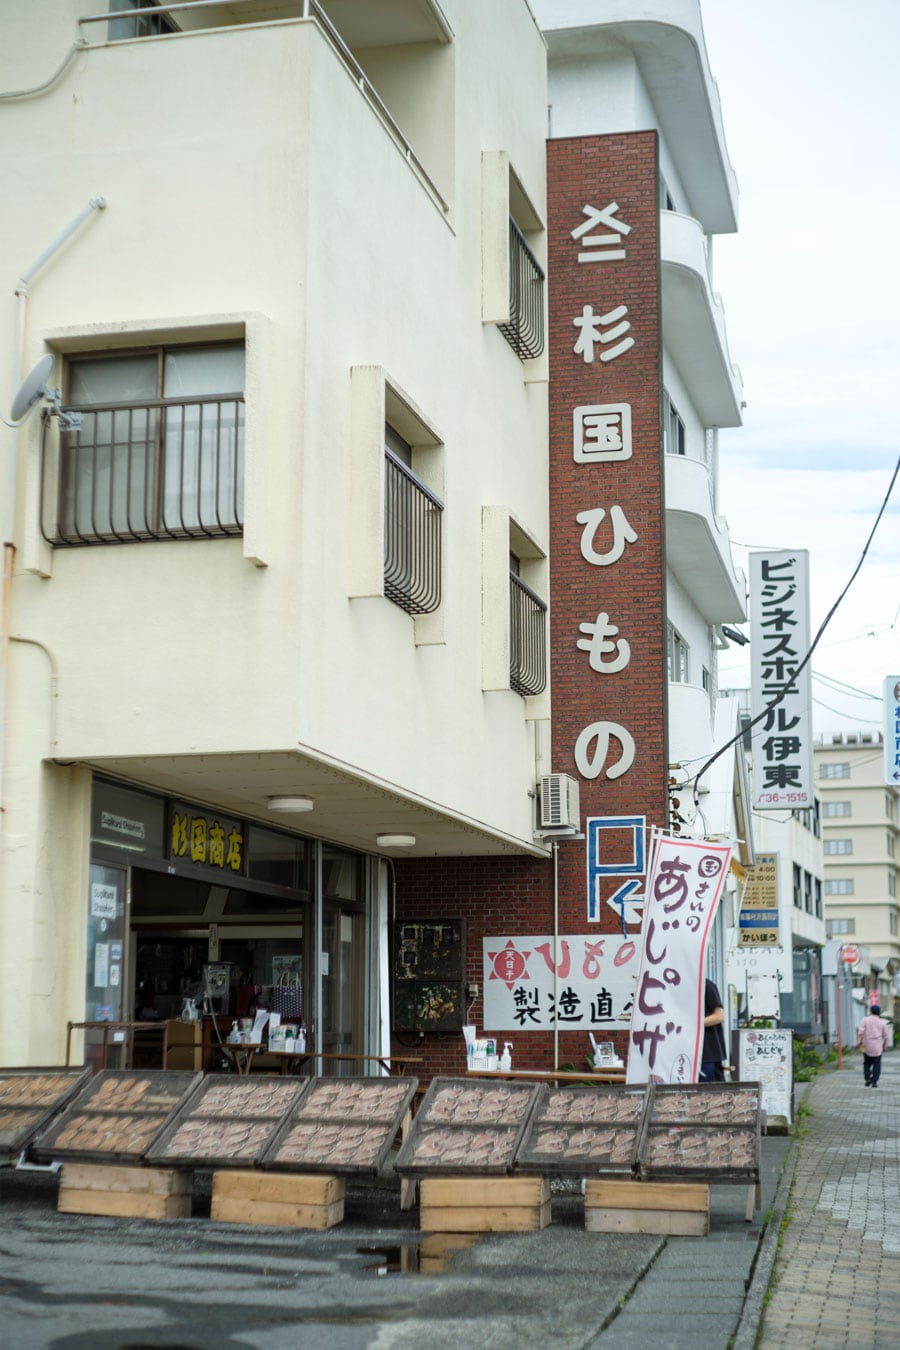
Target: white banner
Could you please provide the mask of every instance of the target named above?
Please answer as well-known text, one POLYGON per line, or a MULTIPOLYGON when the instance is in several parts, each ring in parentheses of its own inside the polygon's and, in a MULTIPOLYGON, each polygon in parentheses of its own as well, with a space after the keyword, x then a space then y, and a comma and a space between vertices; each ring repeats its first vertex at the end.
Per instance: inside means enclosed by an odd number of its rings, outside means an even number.
POLYGON ((705 954, 709 934, 728 869, 730 846, 664 836, 657 841, 648 881, 644 913, 643 946, 631 1021, 627 1082, 696 1083, 703 1040, 705 954))
POLYGON ((751 730, 754 804, 757 810, 802 809, 813 805, 813 782, 811 665, 807 665, 788 692, 784 692, 810 648, 808 554, 805 550, 749 553, 751 613, 751 709, 753 719, 765 714, 751 730))
POLYGON ((483 1000, 484 1031, 546 1031, 558 1026, 560 1030, 625 1030, 631 1014, 640 949, 640 937, 593 933, 586 935, 560 934, 556 951, 552 935, 484 937, 483 942, 483 1000))

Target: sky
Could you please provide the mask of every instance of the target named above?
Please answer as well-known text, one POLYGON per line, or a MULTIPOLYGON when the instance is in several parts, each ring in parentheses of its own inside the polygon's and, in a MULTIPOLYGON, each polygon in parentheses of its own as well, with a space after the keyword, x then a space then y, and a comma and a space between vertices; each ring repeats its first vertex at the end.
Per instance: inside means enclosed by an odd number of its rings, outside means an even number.
MULTIPOLYGON (((809 549, 813 636, 851 577, 890 485, 900 446, 900 0, 721 0, 701 0, 711 70, 719 88, 727 146, 740 188, 739 232, 715 238, 713 252, 715 285, 725 305, 731 360, 741 369, 746 403, 743 428, 720 431, 720 509, 729 522, 736 563, 748 574, 747 549, 809 549)), ((883 724, 881 693, 886 675, 900 675, 900 478, 858 575, 821 637, 812 660, 814 733, 828 738, 837 731, 876 732, 883 724)), ((749 684, 748 649, 734 646, 720 653, 720 687, 749 684)))

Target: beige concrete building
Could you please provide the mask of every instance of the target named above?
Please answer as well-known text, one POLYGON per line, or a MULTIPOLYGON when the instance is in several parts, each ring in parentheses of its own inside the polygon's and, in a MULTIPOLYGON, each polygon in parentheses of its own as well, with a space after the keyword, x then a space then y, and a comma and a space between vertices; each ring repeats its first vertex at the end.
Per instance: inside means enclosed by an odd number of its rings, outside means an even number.
POLYGON ((900 965, 900 925, 898 921, 898 871, 900 867, 900 790, 885 783, 883 742, 880 733, 841 733, 815 747, 816 791, 820 798, 824 856, 824 892, 826 927, 829 938, 868 950, 869 971, 859 967, 853 972, 856 982, 878 992, 883 1013, 892 1015, 900 965))
POLYGON ((320 1045, 360 1050, 386 1046, 390 858, 406 854, 550 857, 533 835, 535 780, 549 705, 546 672, 547 436, 543 256, 547 54, 526 0, 200 1, 145 15, 129 0, 86 8, 75 0, 4 6, 0 69, 2 411, 34 363, 52 357, 49 381, 81 421, 38 413, 4 436, 3 853, 0 871, 0 1024, 21 1027, 12 1055, 23 1064, 59 1061, 68 1021, 130 1017, 146 999, 148 981, 162 1015, 175 1013, 212 964, 231 982, 270 983, 281 970, 302 981, 305 1017, 320 1045), (511 304, 511 270, 527 268, 528 316, 511 304))

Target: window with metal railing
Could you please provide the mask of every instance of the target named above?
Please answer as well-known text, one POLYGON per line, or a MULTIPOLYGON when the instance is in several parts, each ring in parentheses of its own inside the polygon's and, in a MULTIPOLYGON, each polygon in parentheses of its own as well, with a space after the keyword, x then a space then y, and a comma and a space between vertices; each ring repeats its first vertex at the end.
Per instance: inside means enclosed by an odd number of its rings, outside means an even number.
MULTIPOLYGON (((402 461, 402 439, 394 433, 385 449, 384 595, 412 616, 429 614, 439 607, 441 600, 442 502, 417 479, 410 466, 402 461)), ((386 436, 392 431, 387 427, 386 436)))
POLYGON ((42 457, 42 526, 45 537, 54 547, 240 535, 243 528, 244 408, 244 348, 242 343, 192 348, 158 348, 136 353, 76 357, 68 362, 68 408, 81 414, 81 427, 61 433, 58 461, 50 465, 46 449, 42 457), (55 522, 46 528, 55 486, 55 522))
POLYGON ((511 571, 509 575, 510 589, 510 687, 522 696, 537 695, 546 688, 546 603, 511 571))
POLYGON ((509 217, 510 274, 509 279, 509 321, 497 325, 519 358, 524 360, 539 357, 544 348, 544 273, 527 244, 525 238, 514 219, 509 217))

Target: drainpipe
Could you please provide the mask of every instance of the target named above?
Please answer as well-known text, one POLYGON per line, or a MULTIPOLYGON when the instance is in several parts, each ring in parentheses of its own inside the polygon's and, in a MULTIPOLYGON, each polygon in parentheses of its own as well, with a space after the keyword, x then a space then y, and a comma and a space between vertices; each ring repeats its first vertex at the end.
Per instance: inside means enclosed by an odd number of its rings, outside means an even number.
MULTIPOLYGON (((2 602, 0 606, 0 811, 5 810, 4 779, 4 758, 2 728, 7 724, 7 693, 9 685, 9 618, 11 585, 14 573, 16 548, 14 542, 18 444, 18 429, 11 429, 9 439, 7 485, 2 523, 3 559, 2 602)), ((105 209, 107 203, 103 197, 93 197, 88 203, 21 274, 15 287, 16 309, 13 339, 12 396, 18 391, 23 375, 22 366, 25 338, 28 287, 31 280, 87 218, 97 211, 105 209)))

